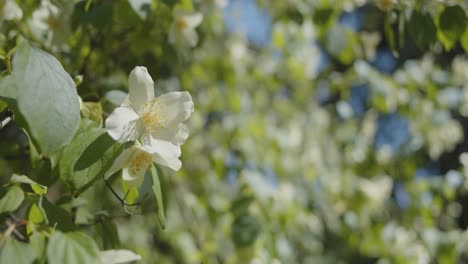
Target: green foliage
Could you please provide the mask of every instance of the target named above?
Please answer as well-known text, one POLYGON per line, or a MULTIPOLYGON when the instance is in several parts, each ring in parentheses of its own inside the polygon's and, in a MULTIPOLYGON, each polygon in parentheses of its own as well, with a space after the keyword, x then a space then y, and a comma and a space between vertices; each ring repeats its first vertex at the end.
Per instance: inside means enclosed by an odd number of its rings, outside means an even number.
POLYGON ((439 23, 439 28, 438 35, 440 40, 443 44, 446 50, 450 50, 455 44, 459 39, 465 31, 467 23, 466 11, 461 7, 457 5, 453 6, 446 6, 440 14, 438 19, 439 23))
POLYGON ((430 13, 424 13, 415 10, 411 15, 411 17, 408 23, 408 31, 410 35, 414 41, 420 48, 424 49, 428 47, 436 41, 437 37, 436 31, 437 29, 430 13))
POLYGON ((75 196, 82 192, 87 188, 111 166, 113 161, 121 151, 123 146, 113 141, 105 131, 104 129, 91 129, 76 136, 68 147, 64 150, 60 164, 59 163, 61 181, 75 196))
POLYGON ((13 59, 13 72, 11 77, 7 78, 7 83, 2 85, 6 86, 7 91, 1 93, 4 97, 14 98, 17 102, 20 113, 26 119, 30 133, 37 142, 41 152, 48 156, 61 148, 70 142, 73 136, 78 129, 79 115, 78 99, 74 82, 58 61, 51 55, 39 49, 31 47, 26 40, 22 40, 18 46, 13 59), (14 94, 11 93, 9 89, 14 89, 14 94), (54 102, 53 104, 46 102, 54 102))
POLYGON ((34 250, 32 245, 27 243, 22 242, 12 239, 8 239, 2 249, 0 253, 0 263, 11 263, 28 264, 32 263, 37 257, 34 250))
POLYGON ((0 0, 0 263, 166 263, 464 263, 468 261, 467 203, 468 189, 467 119, 468 115, 468 22, 466 1, 369 1, 347 0, 322 1, 122 0, 33 1, 0 0), (129 73, 137 66, 144 66, 154 81, 156 96, 175 91, 189 91, 196 109, 185 123, 190 133, 185 141, 185 128, 180 125, 160 134, 168 116, 181 118, 188 110, 162 104, 147 116, 129 100, 129 73), (138 119, 120 125, 138 137, 120 144, 109 130, 109 121, 117 106, 134 108, 138 119), (162 136, 164 143, 151 151, 150 155, 122 155, 146 144, 147 122, 159 122, 151 136, 162 136), (177 155, 181 148, 181 170, 175 171, 163 167, 177 155), (149 167, 136 181, 130 170, 144 165, 149 167), (161 154, 174 145, 170 158, 161 162, 161 154), (121 166, 110 174, 110 167, 121 166))
POLYGON ((13 187, 0 189, 0 213, 7 213, 15 211, 21 204, 22 203, 24 199, 24 194, 20 187, 14 186, 13 187))
POLYGON ((161 189, 161 185, 159 179, 159 175, 156 169, 157 168, 153 166, 151 169, 152 189, 155 195, 156 200, 157 204, 157 217, 162 229, 165 229, 166 225, 164 210, 163 198, 161 189))
POLYGON ((98 247, 92 238, 80 232, 63 233, 59 232, 55 232, 50 238, 47 248, 47 259, 50 264, 68 263, 72 264, 87 263, 100 263, 99 251, 98 247))

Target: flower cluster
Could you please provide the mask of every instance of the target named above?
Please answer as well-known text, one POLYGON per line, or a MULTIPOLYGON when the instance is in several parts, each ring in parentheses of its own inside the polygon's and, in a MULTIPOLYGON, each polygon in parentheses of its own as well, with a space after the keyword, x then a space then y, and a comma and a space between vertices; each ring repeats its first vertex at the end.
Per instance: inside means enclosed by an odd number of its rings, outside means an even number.
POLYGON ((122 178, 130 184, 139 186, 144 178, 145 172, 152 166, 154 162, 177 171, 182 167, 179 158, 181 154, 181 146, 189 136, 188 128, 182 123, 189 118, 194 109, 192 98, 188 92, 171 92, 155 98, 154 83, 146 68, 138 65, 131 72, 129 78, 129 98, 123 102, 121 106, 117 107, 106 120, 106 128, 109 135, 119 143, 136 142, 132 146, 124 150, 105 174, 106 178, 123 168, 122 178))

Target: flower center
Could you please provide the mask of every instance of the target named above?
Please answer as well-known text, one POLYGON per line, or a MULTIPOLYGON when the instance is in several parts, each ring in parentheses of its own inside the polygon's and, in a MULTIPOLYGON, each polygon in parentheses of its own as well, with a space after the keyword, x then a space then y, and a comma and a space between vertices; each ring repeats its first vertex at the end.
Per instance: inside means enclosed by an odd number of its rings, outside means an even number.
POLYGON ((159 98, 156 98, 154 101, 150 102, 145 105, 140 113, 140 118, 142 121, 146 130, 152 134, 156 132, 159 128, 164 128, 167 120, 165 110, 163 106, 159 101, 159 98))
POLYGON ((151 155, 143 151, 139 151, 132 157, 129 168, 131 174, 135 175, 142 171, 146 171, 150 166, 152 161, 151 155))
POLYGON ((181 18, 176 18, 175 23, 175 25, 178 31, 182 31, 187 27, 187 23, 186 23, 185 19, 181 18))

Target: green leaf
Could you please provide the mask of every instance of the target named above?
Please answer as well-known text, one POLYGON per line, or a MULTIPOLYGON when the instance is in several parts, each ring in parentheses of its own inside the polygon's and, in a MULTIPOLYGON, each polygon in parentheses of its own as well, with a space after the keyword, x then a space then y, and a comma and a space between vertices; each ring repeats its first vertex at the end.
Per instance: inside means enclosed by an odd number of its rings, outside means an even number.
POLYGON ((14 112, 18 111, 17 108, 17 91, 18 87, 13 76, 10 75, 0 80, 0 99, 6 103, 14 112))
POLYGON ((39 148, 44 154, 48 155, 67 145, 72 139, 79 126, 80 115, 79 114, 79 100, 73 80, 63 68, 59 61, 49 54, 39 49, 31 47, 25 39, 18 46, 13 57, 13 71, 10 84, 4 85, 2 80, 1 91, 6 86, 16 88, 16 94, 12 94, 10 89, 10 96, 15 96, 18 103, 19 110, 24 117, 28 125, 30 134, 38 144, 39 148))
POLYGON ((123 145, 116 143, 105 131, 105 129, 93 129, 77 136, 68 147, 64 150, 60 164, 59 164, 61 180, 64 184, 75 196, 78 195, 90 186, 98 177, 103 175, 107 169, 111 166, 114 160, 121 152, 123 145))
POLYGON ((65 263, 70 264, 74 264, 89 263, 87 264, 101 263, 100 258, 100 253, 98 247, 92 238, 81 232, 73 232, 67 233, 55 232, 50 239, 47 248, 47 259, 49 264, 61 264, 65 263))
POLYGON ((316 9, 313 15, 313 22, 321 28, 323 27, 326 28, 330 25, 333 20, 334 16, 334 9, 329 7, 323 7, 325 8, 320 8, 316 9))
MULTIPOLYGON (((37 259, 41 260, 45 258, 46 241, 44 235, 40 233, 36 232, 30 236, 30 244, 37 258, 37 259)), ((42 263, 44 262, 39 262, 42 263)))
MULTIPOLYGON (((40 224, 46 219, 46 215, 39 206, 34 203, 30 206, 27 216, 28 214, 28 221, 36 225, 40 224)), ((34 231, 28 229, 28 233, 34 231)))
POLYGON ((239 248, 250 246, 257 238, 260 231, 260 224, 257 219, 257 218, 247 213, 240 215, 236 217, 232 225, 231 237, 235 245, 239 248))
POLYGON ((35 193, 41 195, 45 195, 47 192, 47 187, 39 184, 32 180, 28 177, 24 175, 21 175, 13 174, 12 178, 10 179, 10 183, 18 183, 29 184, 35 193))
POLYGON ((465 12, 463 8, 457 5, 453 6, 448 6, 441 12, 439 16, 438 23, 439 28, 438 35, 439 39, 443 44, 445 49, 448 50, 452 49, 455 44, 465 31, 467 20, 465 12))
POLYGON ((155 165, 151 167, 152 184, 152 188, 155 195, 156 200, 157 204, 157 213, 158 219, 162 229, 165 229, 166 224, 165 222, 165 218, 163 201, 161 189, 161 185, 159 179, 158 173, 156 169, 155 165))
POLYGON ((467 51, 468 53, 468 27, 466 27, 464 34, 461 36, 460 41, 462 46, 466 53, 467 51))
POLYGON ((31 245, 18 241, 14 239, 8 239, 3 247, 0 252, 0 263, 4 263, 27 264, 33 263, 33 262, 36 257, 34 250, 31 245))
POLYGON ((46 214, 48 222, 48 224, 58 230, 65 231, 74 231, 75 229, 71 214, 66 210, 48 201, 45 197, 41 197, 42 203, 38 205, 43 209, 46 214))
POLYGON ((396 44, 395 35, 392 24, 393 24, 392 14, 390 11, 385 18, 384 23, 384 33, 389 45, 390 49, 391 49, 393 54, 395 55, 399 54, 397 53, 396 44))
POLYGON ((116 249, 120 247, 120 241, 118 232, 117 227, 113 221, 109 219, 103 219, 103 220, 99 222, 96 226, 96 231, 99 237, 102 238, 102 243, 103 249, 116 249))
POLYGON ((7 104, 7 103, 2 100, 0 100, 0 112, 1 112, 6 109, 8 105, 7 104))
POLYGON ((29 134, 28 133, 26 129, 22 129, 26 136, 27 136, 29 144, 30 156, 30 160, 33 167, 35 167, 41 159, 41 155, 39 154, 38 150, 29 134))
POLYGON ((437 30, 434 22, 432 16, 428 13, 424 13, 417 10, 414 10, 411 15, 410 19, 407 26, 408 32, 415 43, 418 47, 422 49, 426 48, 432 44, 437 40, 437 30))
POLYGON ((24 198, 24 194, 21 188, 17 186, 13 186, 8 188, 4 188, 0 191, 3 195, 0 194, 1 197, 0 202, 0 213, 6 213, 15 211, 21 204, 23 202, 24 198))

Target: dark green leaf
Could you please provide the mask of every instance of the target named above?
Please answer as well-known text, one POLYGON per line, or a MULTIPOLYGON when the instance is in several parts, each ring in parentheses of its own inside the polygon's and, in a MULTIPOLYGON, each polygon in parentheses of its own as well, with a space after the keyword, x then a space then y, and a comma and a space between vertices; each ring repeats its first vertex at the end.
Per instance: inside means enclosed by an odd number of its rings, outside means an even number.
POLYGON ((424 13, 417 10, 414 10, 411 15, 410 19, 407 26, 408 32, 415 43, 419 48, 423 49, 427 48, 437 40, 437 32, 435 24, 432 17, 429 13, 424 13))
POLYGON ((12 178, 10 179, 10 183, 19 183, 28 184, 30 185, 32 189, 36 194, 43 195, 47 193, 47 187, 39 184, 35 182, 28 177, 24 175, 21 175, 13 174, 12 178))
POLYGON ((120 241, 118 232, 117 227, 113 221, 109 219, 102 219, 96 226, 96 231, 98 236, 102 239, 102 243, 103 249, 116 249, 120 248, 120 241))
POLYGON ((465 31, 467 20, 466 16, 465 11, 462 7, 457 5, 453 6, 448 6, 440 13, 438 23, 439 28, 438 35, 439 39, 443 44, 446 50, 452 49, 455 44, 465 31))
POLYGON ((104 129, 94 129, 78 135, 68 147, 64 150, 60 164, 59 163, 61 180, 70 191, 76 196, 86 189, 111 166, 114 160, 122 149, 123 145, 117 143, 106 133, 104 129))
POLYGON ((467 51, 468 53, 468 27, 466 27, 464 34, 461 36, 460 41, 462 46, 466 53, 467 51))
POLYGON ((46 214, 48 222, 48 225, 54 227, 59 230, 64 231, 72 231, 76 229, 73 222, 72 217, 68 211, 56 205, 51 203, 45 198, 42 198, 42 202, 39 206, 46 214))
POLYGON ((260 225, 257 219, 253 216, 247 213, 237 216, 232 225, 231 236, 234 243, 238 248, 250 246, 257 238, 260 231, 260 225))

